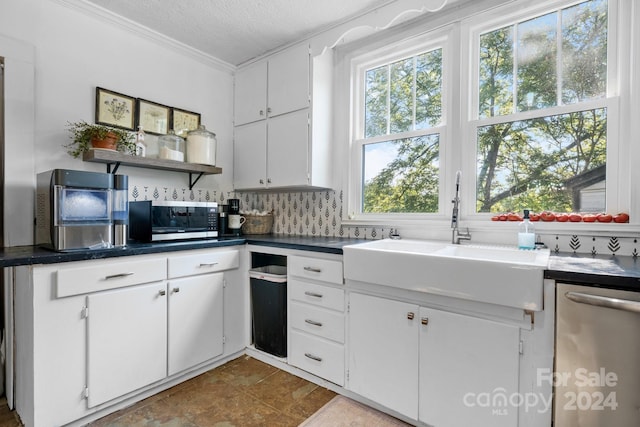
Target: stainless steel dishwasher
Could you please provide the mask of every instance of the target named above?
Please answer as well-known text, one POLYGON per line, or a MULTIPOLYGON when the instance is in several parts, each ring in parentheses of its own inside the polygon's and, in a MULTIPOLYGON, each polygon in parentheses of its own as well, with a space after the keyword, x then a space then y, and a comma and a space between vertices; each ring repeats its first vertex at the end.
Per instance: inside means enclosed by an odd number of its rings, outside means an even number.
MULTIPOLYGON (((636 292, 558 283, 556 289, 556 352, 555 371, 552 377, 554 385, 554 427, 572 426, 589 427, 613 426, 618 427, 640 427, 640 292, 636 292)), ((542 381, 547 380, 548 376, 544 373, 538 377, 542 381)))

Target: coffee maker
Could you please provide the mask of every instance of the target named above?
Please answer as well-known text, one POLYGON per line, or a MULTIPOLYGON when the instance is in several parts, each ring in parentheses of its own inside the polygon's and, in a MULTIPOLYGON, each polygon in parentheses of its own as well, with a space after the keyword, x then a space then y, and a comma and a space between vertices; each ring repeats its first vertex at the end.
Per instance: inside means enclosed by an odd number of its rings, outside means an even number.
POLYGON ((229 234, 235 236, 239 236, 241 233, 241 227, 244 222, 244 218, 240 214, 240 199, 228 199, 228 208, 227 225, 229 234))

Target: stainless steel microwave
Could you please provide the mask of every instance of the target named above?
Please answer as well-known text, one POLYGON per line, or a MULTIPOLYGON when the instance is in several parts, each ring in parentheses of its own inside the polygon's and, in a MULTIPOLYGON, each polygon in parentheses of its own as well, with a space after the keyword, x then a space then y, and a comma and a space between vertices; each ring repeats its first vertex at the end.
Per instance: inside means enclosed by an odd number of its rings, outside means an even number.
POLYGON ((218 236, 218 206, 216 202, 172 201, 135 201, 129 203, 129 239, 141 242, 147 242, 173 240, 213 238, 218 236))

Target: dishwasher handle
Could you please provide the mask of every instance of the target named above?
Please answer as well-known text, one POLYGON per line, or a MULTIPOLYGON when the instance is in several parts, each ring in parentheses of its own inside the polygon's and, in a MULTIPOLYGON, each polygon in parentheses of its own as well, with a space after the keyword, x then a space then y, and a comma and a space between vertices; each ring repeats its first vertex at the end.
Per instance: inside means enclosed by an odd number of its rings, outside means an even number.
POLYGON ((565 297, 572 301, 579 303, 627 311, 640 314, 640 302, 636 301, 614 298, 578 292, 566 292, 565 297))

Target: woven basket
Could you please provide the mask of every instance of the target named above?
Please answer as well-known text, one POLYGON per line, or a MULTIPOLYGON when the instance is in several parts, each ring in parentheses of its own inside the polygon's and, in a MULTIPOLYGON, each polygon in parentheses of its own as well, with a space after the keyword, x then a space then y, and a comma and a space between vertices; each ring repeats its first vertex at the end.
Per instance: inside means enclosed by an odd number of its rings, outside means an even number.
POLYGON ((244 214, 245 220, 244 224, 242 226, 242 234, 269 234, 271 231, 273 223, 273 213, 265 215, 254 215, 244 214))

